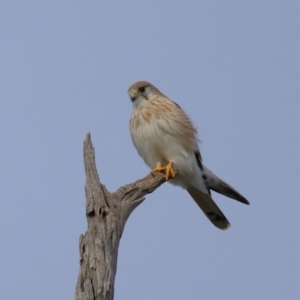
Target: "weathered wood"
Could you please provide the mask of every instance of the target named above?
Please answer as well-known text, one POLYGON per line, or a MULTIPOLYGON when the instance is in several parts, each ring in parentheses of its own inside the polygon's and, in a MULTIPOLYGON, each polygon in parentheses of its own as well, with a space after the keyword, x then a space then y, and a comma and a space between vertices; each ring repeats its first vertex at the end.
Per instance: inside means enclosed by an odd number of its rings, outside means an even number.
POLYGON ((165 182, 164 174, 160 173, 153 175, 150 174, 144 178, 120 188, 115 193, 110 193, 100 182, 95 163, 95 152, 92 143, 90 134, 87 134, 84 144, 84 162, 86 177, 85 193, 86 195, 86 212, 88 228, 85 234, 80 236, 79 244, 80 258, 80 269, 76 289, 75 300, 112 300, 114 296, 114 286, 117 264, 118 249, 120 241, 127 219, 135 208, 145 200, 144 196, 152 192, 165 182))

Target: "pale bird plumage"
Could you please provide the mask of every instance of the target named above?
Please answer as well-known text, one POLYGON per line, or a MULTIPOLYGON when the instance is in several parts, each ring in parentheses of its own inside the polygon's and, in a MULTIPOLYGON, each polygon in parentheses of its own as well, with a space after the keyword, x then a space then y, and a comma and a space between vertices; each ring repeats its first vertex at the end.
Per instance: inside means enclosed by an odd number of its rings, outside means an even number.
POLYGON ((139 154, 151 169, 155 169, 157 165, 166 166, 172 161, 178 171, 175 177, 168 180, 171 184, 180 186, 188 192, 214 225, 221 229, 225 229, 230 226, 229 222, 213 200, 211 196, 210 189, 246 204, 250 204, 247 200, 229 185, 220 179, 202 164, 202 160, 197 142, 197 131, 189 118, 179 105, 169 99, 150 83, 145 81, 141 81, 134 84, 127 90, 133 104, 133 109, 130 121, 130 132, 133 143, 139 154))

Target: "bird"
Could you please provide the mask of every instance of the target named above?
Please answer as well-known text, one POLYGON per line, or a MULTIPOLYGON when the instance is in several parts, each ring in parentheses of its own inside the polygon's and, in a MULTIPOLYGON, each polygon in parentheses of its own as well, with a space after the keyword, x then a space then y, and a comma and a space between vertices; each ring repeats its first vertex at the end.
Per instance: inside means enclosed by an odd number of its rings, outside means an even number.
POLYGON ((230 223, 212 198, 211 190, 224 195, 245 204, 250 204, 248 200, 228 184, 203 165, 202 159, 198 144, 197 131, 189 117, 177 103, 171 100, 157 89, 154 85, 146 81, 140 81, 133 84, 129 87, 128 92, 133 107, 130 122, 130 133, 132 141, 138 153, 144 161, 151 169, 151 173, 163 172, 165 176, 165 180, 174 185, 179 186, 187 191, 211 222, 218 228, 224 230, 230 227, 230 223))

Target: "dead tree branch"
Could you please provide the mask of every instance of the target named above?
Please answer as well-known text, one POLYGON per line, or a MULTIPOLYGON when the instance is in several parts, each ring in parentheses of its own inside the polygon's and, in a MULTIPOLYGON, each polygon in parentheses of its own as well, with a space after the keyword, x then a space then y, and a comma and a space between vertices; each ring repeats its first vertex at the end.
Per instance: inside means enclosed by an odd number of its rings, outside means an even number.
POLYGON ((144 196, 152 192, 166 181, 163 173, 158 173, 152 175, 150 174, 144 178, 120 188, 115 193, 110 193, 100 182, 95 162, 95 152, 92 143, 90 134, 87 134, 84 144, 84 162, 86 177, 85 193, 86 195, 86 212, 88 228, 85 234, 80 236, 79 246, 80 256, 80 269, 76 289, 75 300, 112 300, 114 296, 114 286, 117 264, 118 249, 120 241, 127 219, 135 208, 145 200, 144 196))

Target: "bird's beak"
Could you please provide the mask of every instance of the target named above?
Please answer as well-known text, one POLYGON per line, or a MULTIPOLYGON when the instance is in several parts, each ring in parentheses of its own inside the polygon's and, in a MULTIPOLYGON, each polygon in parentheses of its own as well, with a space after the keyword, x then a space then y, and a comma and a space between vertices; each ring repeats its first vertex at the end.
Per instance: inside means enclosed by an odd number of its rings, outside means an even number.
POLYGON ((134 101, 135 100, 137 96, 137 92, 135 91, 130 91, 129 94, 132 101, 133 103, 134 101))

